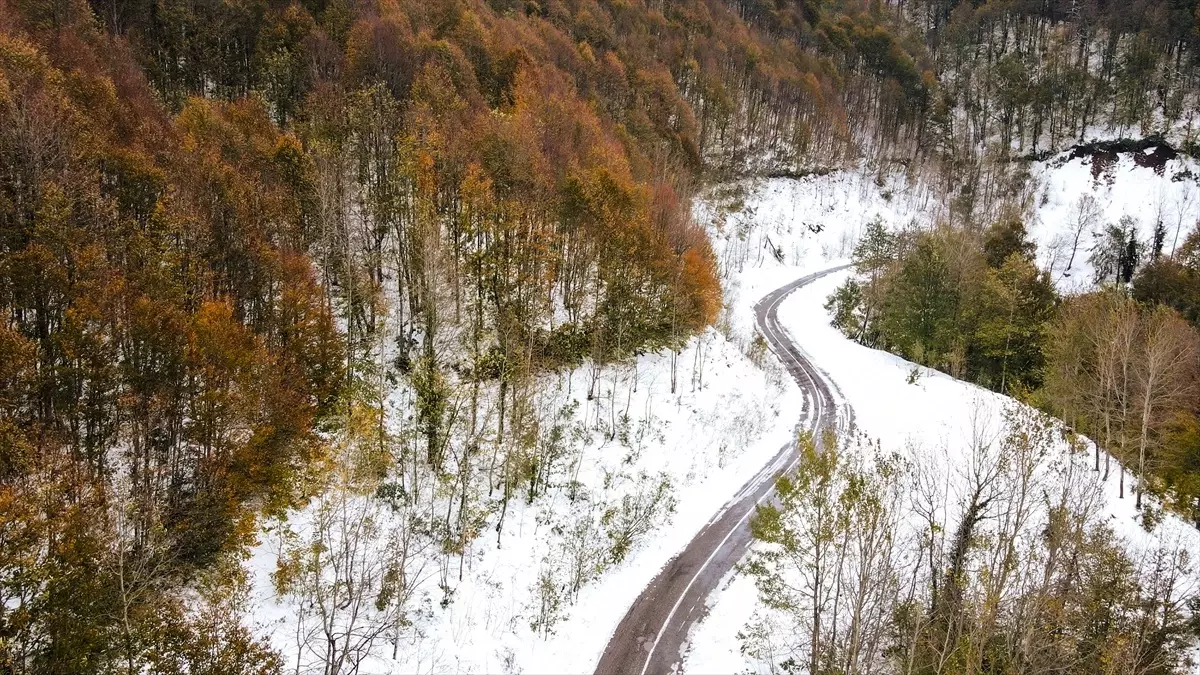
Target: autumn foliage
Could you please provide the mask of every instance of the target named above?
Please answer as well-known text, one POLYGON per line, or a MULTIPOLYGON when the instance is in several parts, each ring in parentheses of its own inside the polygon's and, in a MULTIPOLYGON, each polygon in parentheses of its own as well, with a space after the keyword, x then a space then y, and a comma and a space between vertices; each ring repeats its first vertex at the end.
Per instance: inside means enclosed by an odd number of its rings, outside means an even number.
MULTIPOLYGON (((293 477, 317 449, 313 423, 337 396, 341 375, 340 336, 308 256, 306 162, 299 140, 280 132, 259 103, 189 100, 175 117, 162 108, 121 43, 93 29, 80 7, 67 4, 63 16, 75 25, 53 29, 40 26, 37 8, 5 9, 0 40, 0 243, 0 367, 5 385, 0 417, 0 597, 0 659, 10 671, 85 672, 109 661, 144 664, 165 641, 198 639, 178 602, 164 595, 165 580, 210 563, 227 547, 246 538, 247 503, 287 503, 293 477)), ((196 672, 209 667, 184 655, 191 647, 174 646, 175 667, 196 672)), ((236 622, 228 626, 230 650, 245 638, 236 622)))
POLYGON ((171 590, 228 559, 250 537, 253 513, 302 500, 304 476, 315 470, 379 353, 417 390, 417 416, 432 471, 443 472, 447 386, 498 386, 500 439, 517 406, 516 385, 543 371, 678 346, 716 319, 722 299, 708 240, 689 215, 692 191, 707 176, 844 158, 864 121, 846 111, 889 110, 889 139, 914 138, 927 92, 915 57, 886 29, 883 15, 850 5, 824 18, 818 6, 692 0, 675 3, 389 0, 226 1, 8 0, 0 9, 0 668, 18 672, 165 671, 266 672, 280 665, 234 622, 223 624, 180 605, 171 590))

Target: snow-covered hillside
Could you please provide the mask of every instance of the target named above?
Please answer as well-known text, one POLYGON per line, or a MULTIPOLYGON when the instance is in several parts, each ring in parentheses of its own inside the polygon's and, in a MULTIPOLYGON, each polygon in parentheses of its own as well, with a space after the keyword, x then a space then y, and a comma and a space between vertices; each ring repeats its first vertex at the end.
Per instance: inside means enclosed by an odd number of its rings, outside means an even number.
MULTIPOLYGON (((955 493, 954 482, 958 469, 968 463, 967 451, 980 425, 996 437, 1001 428, 1003 409, 1010 399, 923 367, 915 384, 908 383, 914 366, 901 358, 851 342, 829 325, 824 300, 849 272, 834 274, 796 292, 780 309, 780 315, 795 341, 828 373, 854 411, 857 429, 870 438, 879 440, 885 449, 900 451, 916 462, 934 460, 945 472, 952 491, 948 503, 952 505, 963 495, 955 493)), ((694 630, 684 672, 699 673, 756 671, 763 666, 743 656, 737 636, 760 608, 752 579, 735 574, 711 601, 709 618, 694 630)), ((1118 499, 1117 474, 1115 470, 1101 489, 1109 524, 1125 539, 1135 560, 1160 542, 1173 547, 1180 541, 1189 550, 1200 550, 1200 532, 1173 517, 1168 517, 1151 533, 1144 532, 1136 517, 1127 484, 1126 499, 1118 499)), ((797 272, 779 268, 761 274, 755 285, 769 286, 797 272)), ((1087 453, 1070 455, 1064 442, 1060 451, 1081 469, 1099 480, 1091 471, 1091 457, 1087 453)))
MULTIPOLYGON (((548 442, 560 444, 562 480, 529 505, 524 498, 512 500, 499 539, 494 529, 499 515, 493 511, 460 563, 432 548, 408 566, 413 608, 397 628, 387 627, 371 643, 361 673, 591 672, 614 628, 632 602, 663 565, 792 436, 801 403, 797 387, 763 350, 712 329, 691 341, 677 358, 676 393, 671 393, 671 355, 655 353, 600 372, 600 395, 588 401, 589 367, 543 378, 537 406, 561 427, 561 436, 548 442), (665 483, 656 512, 637 533, 627 558, 610 565, 611 543, 605 521, 630 503, 635 510, 646 506, 665 483), (573 591, 577 577, 585 580, 577 594, 573 591)), ((310 632, 322 630, 320 617, 309 616, 300 625, 295 600, 278 597, 271 576, 276 570, 283 533, 290 529, 302 538, 309 536, 317 509, 334 497, 327 495, 284 521, 267 521, 251 559, 253 620, 291 664, 318 665, 327 655, 302 645, 310 632)), ((372 533, 363 544, 384 555, 395 517, 377 500, 357 498, 351 507, 372 510, 372 533)), ((403 392, 395 393, 390 402, 394 419, 400 420, 403 392)))
POLYGON ((775 267, 807 268, 826 261, 848 257, 864 225, 877 217, 893 227, 925 226, 935 222, 942 208, 933 192, 924 183, 912 183, 900 172, 883 177, 860 171, 837 171, 823 175, 814 175, 799 179, 777 179, 747 182, 714 191, 710 198, 697 204, 696 218, 708 224, 727 289, 741 285, 740 276, 743 272, 775 267))
MULTIPOLYGON (((753 304, 767 292, 803 274, 846 261, 865 223, 879 217, 891 227, 930 226, 945 214, 945 206, 931 189, 902 175, 844 171, 798 180, 775 179, 722 190, 697 205, 696 216, 710 226, 722 271, 726 305, 719 327, 693 339, 675 362, 676 392, 671 393, 671 354, 652 354, 599 372, 599 396, 588 397, 591 366, 540 378, 536 404, 544 441, 555 444, 560 478, 537 500, 512 499, 498 537, 496 508, 480 512, 482 527, 459 561, 434 547, 416 554, 407 581, 411 607, 370 641, 362 673, 590 672, 626 609, 657 572, 792 435, 802 405, 798 390, 754 335, 753 304), (662 497, 624 558, 613 563, 606 519, 632 504, 635 511, 661 489, 662 497)), ((911 363, 850 343, 829 327, 823 303, 844 272, 799 291, 779 312, 798 344, 824 367, 854 410, 858 429, 890 448, 943 452, 953 460, 973 413, 983 410, 995 425, 1002 408, 1001 397, 930 371, 910 385, 911 363)), ((1055 270, 1060 288, 1076 288, 1091 277, 1082 243, 1069 277, 1063 273, 1063 237, 1074 232, 1071 210, 1083 194, 1093 195, 1099 215, 1088 225, 1096 230, 1126 214, 1136 216, 1146 238, 1158 217, 1187 231, 1200 209, 1191 160, 1171 160, 1162 175, 1123 159, 1094 181, 1087 160, 1059 158, 1030 167, 1039 187, 1028 221, 1043 263, 1055 270)), ((273 579, 287 532, 302 540, 309 533, 322 498, 285 519, 265 522, 247 566, 252 576, 252 619, 292 665, 316 663, 323 655, 301 647, 307 632, 318 630, 311 607, 300 610, 294 598, 278 597, 273 579)), ((740 656, 737 636, 756 609, 754 584, 738 576, 712 601, 717 609, 695 631, 686 663, 688 672, 733 672, 753 665, 740 656)), ((373 546, 387 548, 395 515, 379 500, 359 501, 375 511, 373 546)), ((1143 540, 1129 501, 1110 500, 1112 522, 1133 539, 1143 540)), ((391 425, 408 425, 406 391, 396 391, 389 400, 391 425)), ((1196 537, 1194 530, 1168 519, 1163 536, 1196 537)))
MULTIPOLYGON (((1164 233, 1163 252, 1172 253, 1200 219, 1200 167, 1194 159, 1179 154, 1155 169, 1131 153, 1120 153, 1114 161, 1086 156, 1072 158, 1066 152, 1057 158, 1032 164, 1031 175, 1036 187, 1033 212, 1027 222, 1030 234, 1039 244, 1039 265, 1050 272, 1055 285, 1063 292, 1084 290, 1094 283, 1094 269, 1089 259, 1091 250, 1105 227, 1117 224, 1127 216, 1136 228, 1139 240, 1150 249, 1156 224, 1161 222, 1164 233)), ((1148 148, 1142 154, 1149 157, 1156 148, 1148 148)))
MULTIPOLYGON (((763 266, 784 265, 807 269, 811 264, 848 256, 864 224, 878 217, 893 229, 932 226, 949 216, 947 200, 924 183, 901 172, 881 173, 854 169, 796 179, 779 179, 745 183, 731 201, 729 189, 716 193, 725 197, 698 206, 698 217, 721 223, 714 233, 723 267, 734 272, 763 266), (716 207, 732 201, 736 207, 727 219, 716 207)), ((1103 231, 1128 216, 1146 252, 1152 247, 1156 223, 1163 223, 1165 253, 1173 252, 1200 220, 1200 162, 1181 154, 1158 162, 1139 160, 1131 153, 1119 153, 1111 160, 1084 154, 1076 158, 1069 150, 1046 160, 1028 163, 1027 201, 1024 216, 1029 235, 1039 244, 1038 261, 1061 292, 1078 292, 1094 285, 1094 270, 1089 257, 1103 231)), ((1148 158, 1156 152, 1156 146, 1141 153, 1148 158)))
MULTIPOLYGON (((1016 405, 1011 399, 853 342, 831 327, 824 301, 851 272, 845 270, 800 289, 778 311, 793 339, 832 380, 853 410, 858 431, 917 464, 934 465, 946 474, 950 509, 963 497, 954 483, 967 459, 967 450, 981 429, 998 438, 1006 409, 1016 405)), ((864 224, 878 216, 892 229, 930 226, 939 218, 941 205, 925 191, 897 176, 885 181, 853 170, 798 180, 778 180, 749 185, 727 212, 708 205, 699 215, 709 219, 729 280, 740 296, 755 298, 805 273, 845 261, 864 224)), ((1096 231, 1128 214, 1136 220, 1140 239, 1149 240, 1156 220, 1167 224, 1166 251, 1170 251, 1176 227, 1181 227, 1180 242, 1200 215, 1194 160, 1183 158, 1168 160, 1162 172, 1140 166, 1126 154, 1093 177, 1090 159, 1069 159, 1066 154, 1030 167, 1036 200, 1026 218, 1038 248, 1039 261, 1051 271, 1061 291, 1077 291, 1092 287, 1092 271, 1087 259, 1096 231), (1065 272, 1064 241, 1078 226, 1071 211, 1083 195, 1090 195, 1094 215, 1082 237, 1070 275, 1065 272)), ((763 609, 752 579, 733 572, 710 601, 709 617, 693 630, 683 672, 758 672, 767 667, 743 653, 740 634, 763 609)), ((1093 471, 1090 453, 1072 453, 1064 440, 1050 460, 1092 482, 1103 518, 1124 541, 1133 560, 1144 560, 1156 546, 1200 551, 1200 532, 1170 514, 1148 533, 1139 521, 1126 481, 1125 499, 1119 498, 1118 473, 1115 469, 1105 482, 1093 471)), ((736 332, 753 330, 753 317, 745 302, 729 317, 736 332)), ((1200 577, 1193 573, 1187 584, 1200 587, 1200 577)))

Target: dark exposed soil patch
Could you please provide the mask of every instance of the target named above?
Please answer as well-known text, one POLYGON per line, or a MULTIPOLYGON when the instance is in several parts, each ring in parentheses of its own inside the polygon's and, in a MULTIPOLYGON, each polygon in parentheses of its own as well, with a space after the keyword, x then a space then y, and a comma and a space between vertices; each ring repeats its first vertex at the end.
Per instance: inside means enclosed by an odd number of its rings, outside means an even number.
POLYGON ((1066 162, 1079 158, 1090 158, 1092 178, 1098 181, 1101 176, 1109 176, 1121 153, 1131 153, 1136 165, 1145 168, 1150 168, 1160 175, 1164 174, 1166 163, 1179 156, 1179 151, 1159 137, 1149 137, 1140 140, 1124 139, 1109 141, 1099 141, 1077 145, 1072 148, 1066 162))
POLYGON ((831 167, 824 167, 820 167, 797 169, 781 169, 769 171, 763 174, 763 177, 770 179, 784 178, 787 179, 801 179, 813 176, 821 177, 832 173, 838 169, 831 167))

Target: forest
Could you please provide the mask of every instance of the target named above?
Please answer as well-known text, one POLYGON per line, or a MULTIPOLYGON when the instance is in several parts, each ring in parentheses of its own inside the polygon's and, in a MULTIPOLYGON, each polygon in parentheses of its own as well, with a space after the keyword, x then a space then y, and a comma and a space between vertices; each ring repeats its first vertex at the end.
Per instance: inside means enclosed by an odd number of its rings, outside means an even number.
POLYGON ((700 1, 669 8, 422 2, 94 2, 6 2, 0 10, 2 199, 3 399, 0 652, 11 672, 235 672, 278 668, 278 659, 223 610, 227 592, 197 612, 177 590, 230 574, 259 514, 300 505, 328 481, 328 466, 352 464, 356 492, 385 488, 384 477, 423 475, 441 485, 454 512, 435 536, 449 555, 477 533, 475 492, 500 487, 504 504, 524 480, 537 492, 537 462, 528 456, 528 396, 533 374, 590 360, 599 364, 645 350, 671 348, 714 319, 721 298, 706 237, 688 218, 689 197, 706 169, 737 172, 752 154, 843 151, 849 132, 833 82, 848 75, 893 107, 913 109, 923 94, 912 59, 872 14, 847 18, 835 63, 805 51, 819 37, 795 11, 784 12, 753 28, 732 7, 700 1), (412 388, 415 423, 401 440, 384 438, 383 390, 400 377, 412 388), (473 474, 484 431, 503 457, 473 474), (897 94, 868 70, 892 69, 910 86, 897 94), (476 400, 491 395, 499 410, 478 416, 476 400), (452 463, 451 434, 472 438, 452 463))
POLYGON ((1173 254, 1164 251, 1165 230, 1160 222, 1146 252, 1128 222, 1111 225, 1088 252, 1100 288, 1084 294, 1061 297, 1033 258, 1034 248, 1020 219, 1010 215, 981 231, 947 229, 891 233, 878 221, 871 222, 853 253, 856 276, 846 281, 827 301, 835 326, 857 341, 885 349, 1035 405, 1066 421, 1074 430, 1097 440, 1094 469, 1106 476, 1117 470, 1124 495, 1126 466, 1136 475, 1129 488, 1140 509, 1144 492, 1150 492, 1200 526, 1200 494, 1195 478, 1200 449, 1197 445, 1200 336, 1193 307, 1200 235, 1192 231, 1173 254), (1101 447, 1109 453, 1101 465, 1101 447))
MULTIPOLYGON (((904 166, 941 186, 954 221, 927 233, 870 228, 853 254, 858 275, 832 303, 838 325, 855 338, 1039 405, 1104 445, 1133 473, 1132 493, 1151 493, 1200 524, 1200 409, 1197 405, 1200 234, 1140 243, 1118 228, 1094 254, 1104 290, 1060 298, 1036 267, 1018 210, 1023 160, 1069 147, 1099 128, 1124 137, 1173 132, 1199 101, 1197 7, 1188 1, 994 3, 741 0, 0 0, 0 667, 11 673, 281 673, 286 660, 237 618, 245 602, 241 563, 260 518, 315 503, 326 533, 370 525, 345 521, 348 506, 370 495, 409 525, 385 543, 390 561, 371 572, 375 586, 338 598, 348 584, 324 586, 322 543, 296 539, 276 574, 279 593, 310 609, 322 601, 373 604, 399 632, 410 597, 405 564, 432 547, 449 579, 471 540, 503 530, 510 503, 543 495, 556 461, 546 435, 564 433, 534 414, 540 376, 588 367, 588 402, 599 397, 604 366, 656 351, 677 355, 688 340, 718 321, 724 302, 716 257, 691 204, 706 186, 749 176, 792 175, 861 163, 904 166), (408 402, 401 431, 386 423, 393 391, 408 402)), ((669 498, 652 479, 639 499, 608 515, 615 561, 669 498)), ((324 673, 352 672, 382 627, 365 638, 354 625, 328 640, 324 673)))
POLYGON ((959 473, 966 495, 962 516, 942 527, 944 471, 938 464, 951 456, 935 454, 915 463, 864 438, 800 438, 802 458, 796 474, 778 479, 779 502, 760 508, 752 522, 754 537, 764 545, 752 551, 744 565, 766 606, 779 614, 756 617, 741 635, 743 650, 779 665, 776 672, 1052 673, 1188 672, 1187 652, 1195 634, 1187 604, 1189 553, 1183 549, 1155 549, 1145 557, 1131 557, 1102 514, 1089 466, 1053 461, 1056 430, 1043 419, 1014 407, 1005 411, 1007 430, 998 435, 973 421, 971 442, 959 473))

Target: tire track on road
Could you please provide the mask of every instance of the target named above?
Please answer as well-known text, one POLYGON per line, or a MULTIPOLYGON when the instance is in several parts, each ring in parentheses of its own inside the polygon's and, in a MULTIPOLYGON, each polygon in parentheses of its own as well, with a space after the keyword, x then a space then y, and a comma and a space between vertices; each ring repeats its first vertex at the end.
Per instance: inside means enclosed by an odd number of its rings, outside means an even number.
MULTIPOLYGON (((727 573, 742 559, 750 543, 749 519, 756 506, 772 496, 776 476, 793 469, 798 461, 795 444, 789 442, 705 525, 680 553, 671 559, 634 602, 614 632, 596 668, 596 675, 665 675, 676 671, 691 627, 707 613, 707 599, 727 573)), ((853 424, 852 410, 843 403, 839 409, 840 393, 835 396, 836 387, 810 360, 778 322, 777 309, 790 293, 820 278, 847 268, 843 265, 807 275, 769 293, 755 305, 756 325, 772 350, 805 393, 807 411, 800 423, 815 434, 827 428, 841 430, 853 424)))

